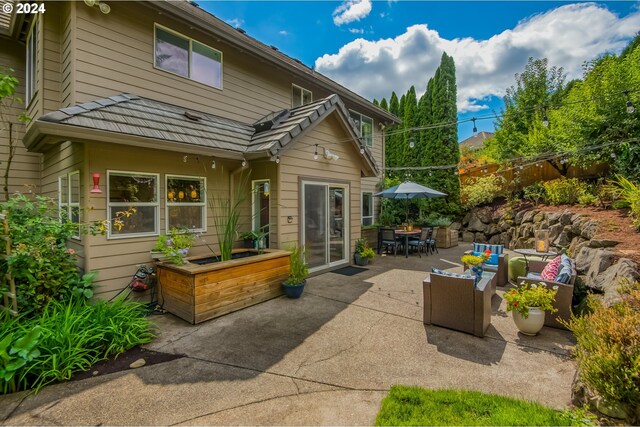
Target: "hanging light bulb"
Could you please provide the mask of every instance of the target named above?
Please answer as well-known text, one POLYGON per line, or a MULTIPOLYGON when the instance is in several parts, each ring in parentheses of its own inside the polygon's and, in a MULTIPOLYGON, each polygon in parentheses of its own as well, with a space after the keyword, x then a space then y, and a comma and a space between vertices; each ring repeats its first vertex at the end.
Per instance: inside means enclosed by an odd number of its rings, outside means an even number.
POLYGON ((263 193, 265 197, 269 196, 270 190, 269 182, 265 182, 263 186, 263 193))
POLYGON ((183 157, 183 162, 186 163, 188 158, 187 154, 186 156, 185 154, 183 157))
POLYGON ((247 162, 246 159, 243 158, 241 164, 241 165, 243 168, 247 166, 247 162))
POLYGON ((216 164, 215 159, 212 159, 211 164, 211 168, 214 169, 216 168, 216 164))
POLYGON ((413 136, 411 136, 409 140, 409 146, 412 150, 415 146, 415 141, 413 136))
POLYGON ((276 155, 275 162, 277 164, 281 163, 280 162, 280 160, 279 155, 276 155))
POLYGON ((365 150, 364 146, 361 145, 360 148, 360 154, 363 155, 365 154, 365 150))
POLYGON ((99 7, 100 11, 104 14, 109 14, 111 10, 110 6, 108 4, 100 2, 99 7))
POLYGON ((625 94, 627 99, 626 104, 626 110, 628 114, 633 114, 635 111, 635 109, 631 101, 629 91, 624 91, 623 93, 625 94))
POLYGON ((543 126, 548 127, 549 127, 549 120, 546 114, 546 112, 543 116, 542 121, 543 126))
POLYGON ((474 136, 477 133, 476 120, 475 116, 474 118, 472 118, 473 125, 473 129, 472 129, 474 136))
POLYGON ((318 158, 318 144, 315 144, 315 148, 314 157, 313 155, 314 160, 317 160, 318 158))
POLYGON ((616 159, 616 157, 617 157, 615 153, 611 153, 611 157, 612 159, 616 159))

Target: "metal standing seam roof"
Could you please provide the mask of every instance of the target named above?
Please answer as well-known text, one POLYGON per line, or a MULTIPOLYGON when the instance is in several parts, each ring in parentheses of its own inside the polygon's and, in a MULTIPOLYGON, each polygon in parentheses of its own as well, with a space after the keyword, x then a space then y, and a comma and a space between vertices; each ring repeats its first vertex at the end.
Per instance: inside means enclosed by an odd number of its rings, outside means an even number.
MULTIPOLYGON (((39 122, 49 122, 103 131, 143 137, 176 143, 224 150, 237 153, 262 153, 273 156, 277 151, 286 147, 313 124, 322 120, 337 109, 351 128, 354 138, 357 139, 357 132, 345 106, 336 94, 293 109, 272 113, 251 125, 174 105, 129 94, 122 94, 53 111, 39 118, 39 122), (281 117, 264 130, 257 132, 258 125, 270 116, 281 117)), ((369 150, 365 147, 365 156, 375 170, 375 163, 369 150)))

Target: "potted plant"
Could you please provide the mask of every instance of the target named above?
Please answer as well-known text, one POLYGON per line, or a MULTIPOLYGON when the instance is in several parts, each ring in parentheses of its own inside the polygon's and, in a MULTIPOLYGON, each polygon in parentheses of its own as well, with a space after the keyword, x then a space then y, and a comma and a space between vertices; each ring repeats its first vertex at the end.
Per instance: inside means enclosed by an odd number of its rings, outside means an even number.
POLYGON ((195 236, 190 230, 182 230, 175 228, 171 228, 169 234, 161 234, 157 239, 151 253, 152 258, 164 261, 171 261, 178 265, 181 265, 185 263, 184 259, 188 254, 190 248, 194 242, 195 236))
POLYGON ((482 277, 484 267, 484 263, 490 258, 491 254, 491 250, 486 250, 479 256, 471 254, 466 254, 461 257, 461 260, 465 266, 469 266, 469 267, 473 272, 476 278, 476 285, 482 277))
POLYGON ((365 266, 375 257, 375 253, 372 248, 369 247, 367 240, 361 238, 356 240, 355 247, 354 260, 356 265, 361 266, 365 266))
POLYGON ((526 335, 536 335, 542 328, 544 324, 546 312, 552 313, 558 311, 552 305, 557 292, 558 286, 549 289, 544 283, 534 284, 526 284, 523 282, 520 286, 504 293, 504 297, 507 302, 507 311, 512 311, 515 324, 522 333, 526 335))
POLYGON ((290 258, 290 270, 289 275, 286 281, 282 283, 282 288, 287 297, 292 298, 299 298, 303 292, 308 274, 308 266, 305 259, 305 252, 304 247, 295 246, 291 251, 290 258))

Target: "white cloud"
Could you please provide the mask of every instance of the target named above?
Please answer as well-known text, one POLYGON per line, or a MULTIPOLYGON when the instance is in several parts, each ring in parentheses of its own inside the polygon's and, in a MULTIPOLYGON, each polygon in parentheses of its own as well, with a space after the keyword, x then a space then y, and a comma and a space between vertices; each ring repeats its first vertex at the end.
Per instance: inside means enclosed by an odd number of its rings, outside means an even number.
POLYGON ((284 36, 286 36, 290 34, 285 30, 281 30, 277 33, 284 36))
POLYGON ((424 91, 428 80, 434 74, 443 51, 455 58, 458 90, 458 108, 460 112, 481 110, 487 108, 482 99, 492 95, 503 96, 505 89, 514 82, 514 74, 522 71, 528 57, 549 58, 550 65, 563 66, 570 79, 582 76, 582 63, 603 53, 622 49, 635 34, 640 25, 640 12, 634 12, 622 19, 602 6, 592 3, 568 4, 523 20, 515 27, 485 40, 469 38, 446 39, 425 24, 410 26, 404 33, 392 38, 370 41, 359 38, 341 47, 337 53, 325 55, 317 59, 315 65, 317 70, 369 99, 388 97, 393 89, 400 95, 414 84, 419 96, 424 91))
POLYGON ((362 34, 364 33, 364 29, 360 28, 361 29, 353 28, 349 28, 349 32, 353 33, 354 34, 362 34))
POLYGON ((230 25, 236 28, 241 27, 242 23, 243 25, 245 21, 243 19, 239 18, 235 18, 225 21, 230 25))
POLYGON ((333 23, 338 26, 360 20, 368 16, 372 9, 371 0, 349 0, 345 1, 333 11, 333 23))

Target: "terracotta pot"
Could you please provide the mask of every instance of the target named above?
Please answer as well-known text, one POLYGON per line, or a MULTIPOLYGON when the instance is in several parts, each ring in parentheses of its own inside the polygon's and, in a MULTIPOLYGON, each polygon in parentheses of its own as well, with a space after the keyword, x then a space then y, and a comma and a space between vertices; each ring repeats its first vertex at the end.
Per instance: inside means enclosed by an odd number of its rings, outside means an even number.
POLYGON ((529 307, 529 315, 526 319, 517 311, 512 312, 514 321, 517 327, 521 333, 531 336, 535 336, 542 328, 544 326, 545 316, 546 315, 545 311, 541 310, 537 307, 529 307))

